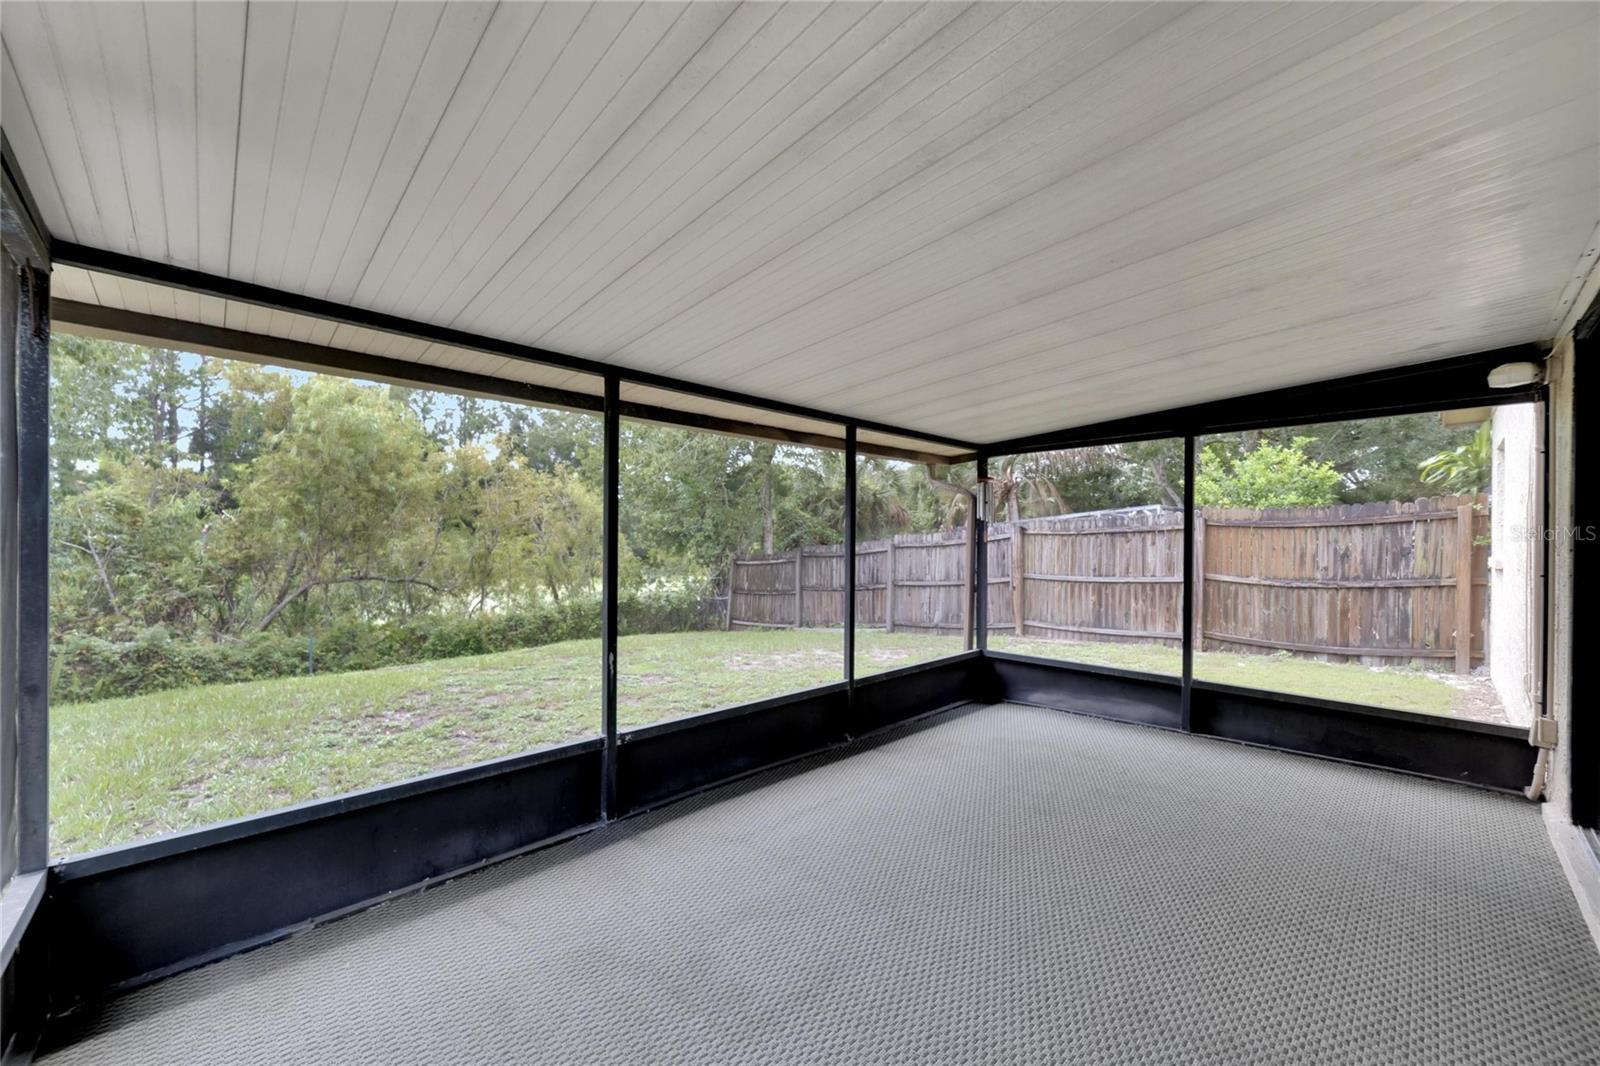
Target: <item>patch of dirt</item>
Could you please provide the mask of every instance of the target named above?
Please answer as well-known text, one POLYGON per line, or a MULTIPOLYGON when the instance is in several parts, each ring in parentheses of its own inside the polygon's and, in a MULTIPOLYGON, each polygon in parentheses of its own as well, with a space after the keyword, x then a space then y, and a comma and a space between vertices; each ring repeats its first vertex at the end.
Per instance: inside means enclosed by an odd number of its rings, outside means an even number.
POLYGON ((838 658, 837 651, 819 650, 810 650, 762 655, 734 654, 723 659, 725 668, 732 671, 779 669, 801 669, 815 665, 820 661, 831 661, 838 658))
POLYGON ((424 701, 419 703, 403 703, 363 716, 356 724, 358 728, 371 725, 386 735, 394 735, 430 725, 444 717, 447 712, 424 701))
POLYGON ((1471 675, 1439 674, 1439 679, 1457 690, 1459 694, 1453 710, 1454 716, 1475 721, 1509 724, 1509 720, 1494 685, 1488 676, 1475 673, 1471 675))

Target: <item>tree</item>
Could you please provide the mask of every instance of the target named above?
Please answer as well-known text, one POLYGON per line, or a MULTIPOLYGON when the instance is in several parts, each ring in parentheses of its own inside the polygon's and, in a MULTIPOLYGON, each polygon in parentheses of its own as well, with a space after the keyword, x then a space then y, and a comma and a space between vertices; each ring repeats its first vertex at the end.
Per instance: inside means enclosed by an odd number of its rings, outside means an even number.
POLYGON ((1006 521, 1016 522, 1026 516, 1025 512, 1031 509, 1036 514, 1064 513, 1068 508, 1055 479, 1063 474, 1058 458, 1068 453, 1054 452, 1009 456, 998 461, 991 473, 992 504, 997 517, 1003 514, 1006 521))
POLYGON ((1343 476, 1330 464, 1309 458, 1306 449, 1312 442, 1311 438, 1295 437, 1286 446, 1264 441, 1239 454, 1230 454, 1221 443, 1208 444, 1202 451, 1197 464, 1195 499, 1198 506, 1256 508, 1326 506, 1338 501, 1343 476))
POLYGON ((1418 471, 1422 482, 1428 485, 1441 487, 1454 494, 1475 495, 1489 487, 1492 475, 1492 423, 1485 420, 1468 441, 1452 449, 1435 454, 1419 464, 1418 471))
POLYGON ((601 579, 599 554, 591 549, 601 541, 603 530, 602 498, 564 467, 551 472, 530 469, 516 462, 502 466, 481 496, 476 543, 482 546, 481 585, 500 588, 525 602, 544 592, 556 603, 575 593, 595 591, 601 579))
POLYGON ((1468 442, 1474 426, 1449 424, 1439 414, 1425 413, 1351 420, 1307 426, 1253 431, 1236 436, 1248 447, 1260 440, 1287 447, 1295 437, 1310 437, 1306 450, 1308 458, 1331 465, 1343 478, 1337 502, 1352 503, 1414 499, 1431 491, 1419 476, 1419 465, 1431 456, 1468 442))
POLYGON ((522 459, 529 468, 550 471, 563 466, 575 472, 598 491, 601 485, 601 440, 602 424, 600 419, 590 414, 527 407, 512 405, 507 411, 500 441, 500 448, 522 459))
POLYGON ((294 391, 294 410, 288 425, 272 439, 270 448, 251 464, 249 479, 237 487, 239 507, 228 544, 235 566, 249 575, 248 627, 263 630, 313 589, 341 585, 393 585, 409 608, 416 589, 440 590, 423 576, 429 551, 440 532, 435 522, 417 535, 418 520, 435 513, 437 466, 425 461, 432 444, 418 422, 384 392, 329 378, 314 378, 294 391))
POLYGON ((138 458, 123 462, 109 457, 102 462, 95 482, 57 503, 52 514, 52 621, 58 631, 113 633, 122 625, 143 628, 160 625, 183 632, 212 609, 211 581, 202 557, 216 495, 195 472, 152 465, 138 458))

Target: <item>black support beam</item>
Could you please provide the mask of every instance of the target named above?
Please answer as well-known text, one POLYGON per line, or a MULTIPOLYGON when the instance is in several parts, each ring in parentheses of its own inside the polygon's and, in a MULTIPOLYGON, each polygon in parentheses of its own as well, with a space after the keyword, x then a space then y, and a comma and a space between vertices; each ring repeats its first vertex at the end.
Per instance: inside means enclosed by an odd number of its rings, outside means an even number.
POLYGON ((991 456, 1332 421, 1502 404, 1543 398, 1541 383, 1514 389, 1490 389, 1487 383, 1488 371, 1506 362, 1542 362, 1548 353, 1546 347, 1526 344, 1280 389, 985 444, 981 451, 991 456))
POLYGON ((620 493, 620 427, 619 382, 614 376, 606 377, 603 440, 602 626, 601 674, 602 678, 602 725, 604 745, 601 808, 602 818, 609 819, 617 815, 618 745, 617 707, 618 683, 619 515, 620 493))
POLYGON ((48 271, 27 265, 21 270, 17 292, 16 371, 16 518, 17 554, 16 609, 19 622, 16 657, 17 740, 17 869, 23 872, 43 869, 48 861, 48 791, 49 587, 50 304, 48 271))
POLYGON ((973 603, 971 613, 975 647, 980 652, 988 648, 988 541, 986 508, 988 497, 988 474, 987 457, 980 454, 975 460, 975 481, 977 490, 973 500, 975 529, 971 572, 972 580, 969 590, 973 603))
MULTIPOLYGON (((202 354, 249 359, 308 370, 330 372, 371 380, 437 388, 489 398, 599 414, 604 410, 603 395, 534 384, 295 340, 58 298, 52 305, 55 322, 93 335, 140 343, 171 345, 202 354)), ((623 400, 619 405, 624 418, 736 436, 841 451, 846 444, 843 437, 623 400)), ((913 449, 870 443, 858 449, 886 458, 922 463, 962 462, 964 456, 950 456, 913 449)))
POLYGON ((51 260, 51 244, 36 203, 14 156, 8 139, 0 130, 0 236, 16 263, 32 262, 36 266, 47 267, 51 260))
POLYGON ((1595 545, 1600 529, 1593 504, 1581 489, 1584 470, 1596 471, 1596 435, 1584 430, 1585 418, 1582 412, 1593 409, 1592 394, 1587 388, 1583 375, 1590 361, 1600 356, 1600 338, 1575 339, 1572 357, 1572 450, 1569 456, 1574 487, 1571 529, 1550 531, 1550 535, 1571 538, 1572 559, 1566 656, 1569 717, 1563 742, 1569 749, 1569 800, 1574 824, 1600 832, 1600 706, 1595 703, 1592 675, 1582 666, 1596 629, 1589 609, 1600 586, 1596 579, 1595 545))
MULTIPOLYGON (((622 381, 809 419, 842 424, 852 420, 830 412, 612 364, 357 307, 68 242, 56 241, 52 248, 55 263, 283 311, 556 368, 601 376, 618 376, 622 381)), ((853 419, 858 428, 921 440, 971 453, 977 448, 971 442, 872 421, 853 419)))
POLYGON ((855 654, 857 595, 857 572, 856 559, 857 531, 856 527, 858 479, 856 427, 851 424, 846 427, 845 467, 844 472, 843 586, 844 604, 843 616, 844 678, 853 699, 855 679, 855 654))
POLYGON ((1184 470, 1182 544, 1181 647, 1182 664, 1181 669, 1181 728, 1186 731, 1190 729, 1195 637, 1194 614, 1196 569, 1195 548, 1195 479, 1197 463, 1195 436, 1189 435, 1184 438, 1183 462, 1184 470))

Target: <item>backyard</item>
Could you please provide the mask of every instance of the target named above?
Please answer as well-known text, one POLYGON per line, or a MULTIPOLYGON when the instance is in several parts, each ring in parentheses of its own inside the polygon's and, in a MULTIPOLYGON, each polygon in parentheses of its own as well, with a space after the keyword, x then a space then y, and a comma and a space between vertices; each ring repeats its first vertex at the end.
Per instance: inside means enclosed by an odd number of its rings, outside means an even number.
MULTIPOLYGON (((51 803, 53 852, 77 854, 598 735, 606 467, 601 418, 567 411, 57 334, 51 356, 51 803)), ((1488 435, 1472 423, 1425 414, 1207 438, 1196 460, 1196 678, 1436 715, 1504 721, 1485 671, 1488 655, 1488 435), (1352 646, 1398 664, 1386 669, 1316 659, 1352 646), (1303 653, 1233 654, 1203 649, 1241 645, 1303 653), (1427 672, 1407 664, 1423 658, 1456 672, 1427 672)), ((621 638, 618 717, 624 729, 840 681, 845 587, 845 454, 836 449, 622 418, 617 445, 617 612, 621 638)), ((988 606, 992 649, 1177 676, 1183 564, 1183 442, 1163 440, 994 457, 989 470, 988 606), (1037 632, 1108 637, 1098 644, 1039 639, 1037 632)), ((863 452, 856 459, 858 677, 947 655, 962 647, 976 463, 863 452)), ((1496 612, 1516 632, 1519 588, 1503 578, 1496 612)), ((1494 646, 1502 672, 1518 662, 1502 643, 1494 646)))
MULTIPOLYGON (((52 708, 52 850, 63 856, 189 828, 599 734, 598 640, 576 640, 522 650, 361 671, 180 689, 52 708)), ((833 682, 840 678, 841 632, 816 629, 655 634, 622 638, 619 651, 619 721, 623 729, 833 682)), ((1472 685, 1446 675, 1322 663, 1283 656, 1204 654, 1196 656, 1196 675, 1243 686, 1315 695, 1335 691, 1354 702, 1440 715, 1471 714, 1472 685)), ((1176 649, 1146 645, 1021 640, 996 635, 994 649, 1175 675, 1181 662, 1176 649)), ((860 676, 949 654, 960 647, 953 638, 859 631, 860 676)))

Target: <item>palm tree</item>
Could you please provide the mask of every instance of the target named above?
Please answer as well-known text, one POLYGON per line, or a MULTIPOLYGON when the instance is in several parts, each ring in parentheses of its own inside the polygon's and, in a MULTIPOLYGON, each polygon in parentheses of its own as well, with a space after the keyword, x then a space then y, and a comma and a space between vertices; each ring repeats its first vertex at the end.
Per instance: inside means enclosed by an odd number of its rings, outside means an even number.
POLYGON ((911 515, 904 503, 895 469, 884 461, 868 458, 859 463, 857 475, 856 514, 857 528, 863 539, 870 539, 907 527, 911 522, 911 515))
POLYGON ((1003 507, 1008 521, 1019 521, 1028 505, 1043 502, 1050 511, 1059 512, 1066 510, 1065 502, 1054 481, 1054 475, 1058 473, 1058 457, 1054 452, 1006 457, 991 471, 989 483, 992 509, 998 515, 1003 507))
POLYGON ((1492 474, 1491 422, 1486 420, 1467 442, 1453 449, 1435 454, 1419 464, 1419 475, 1425 484, 1440 485, 1449 491, 1464 495, 1476 495, 1489 484, 1492 474))

